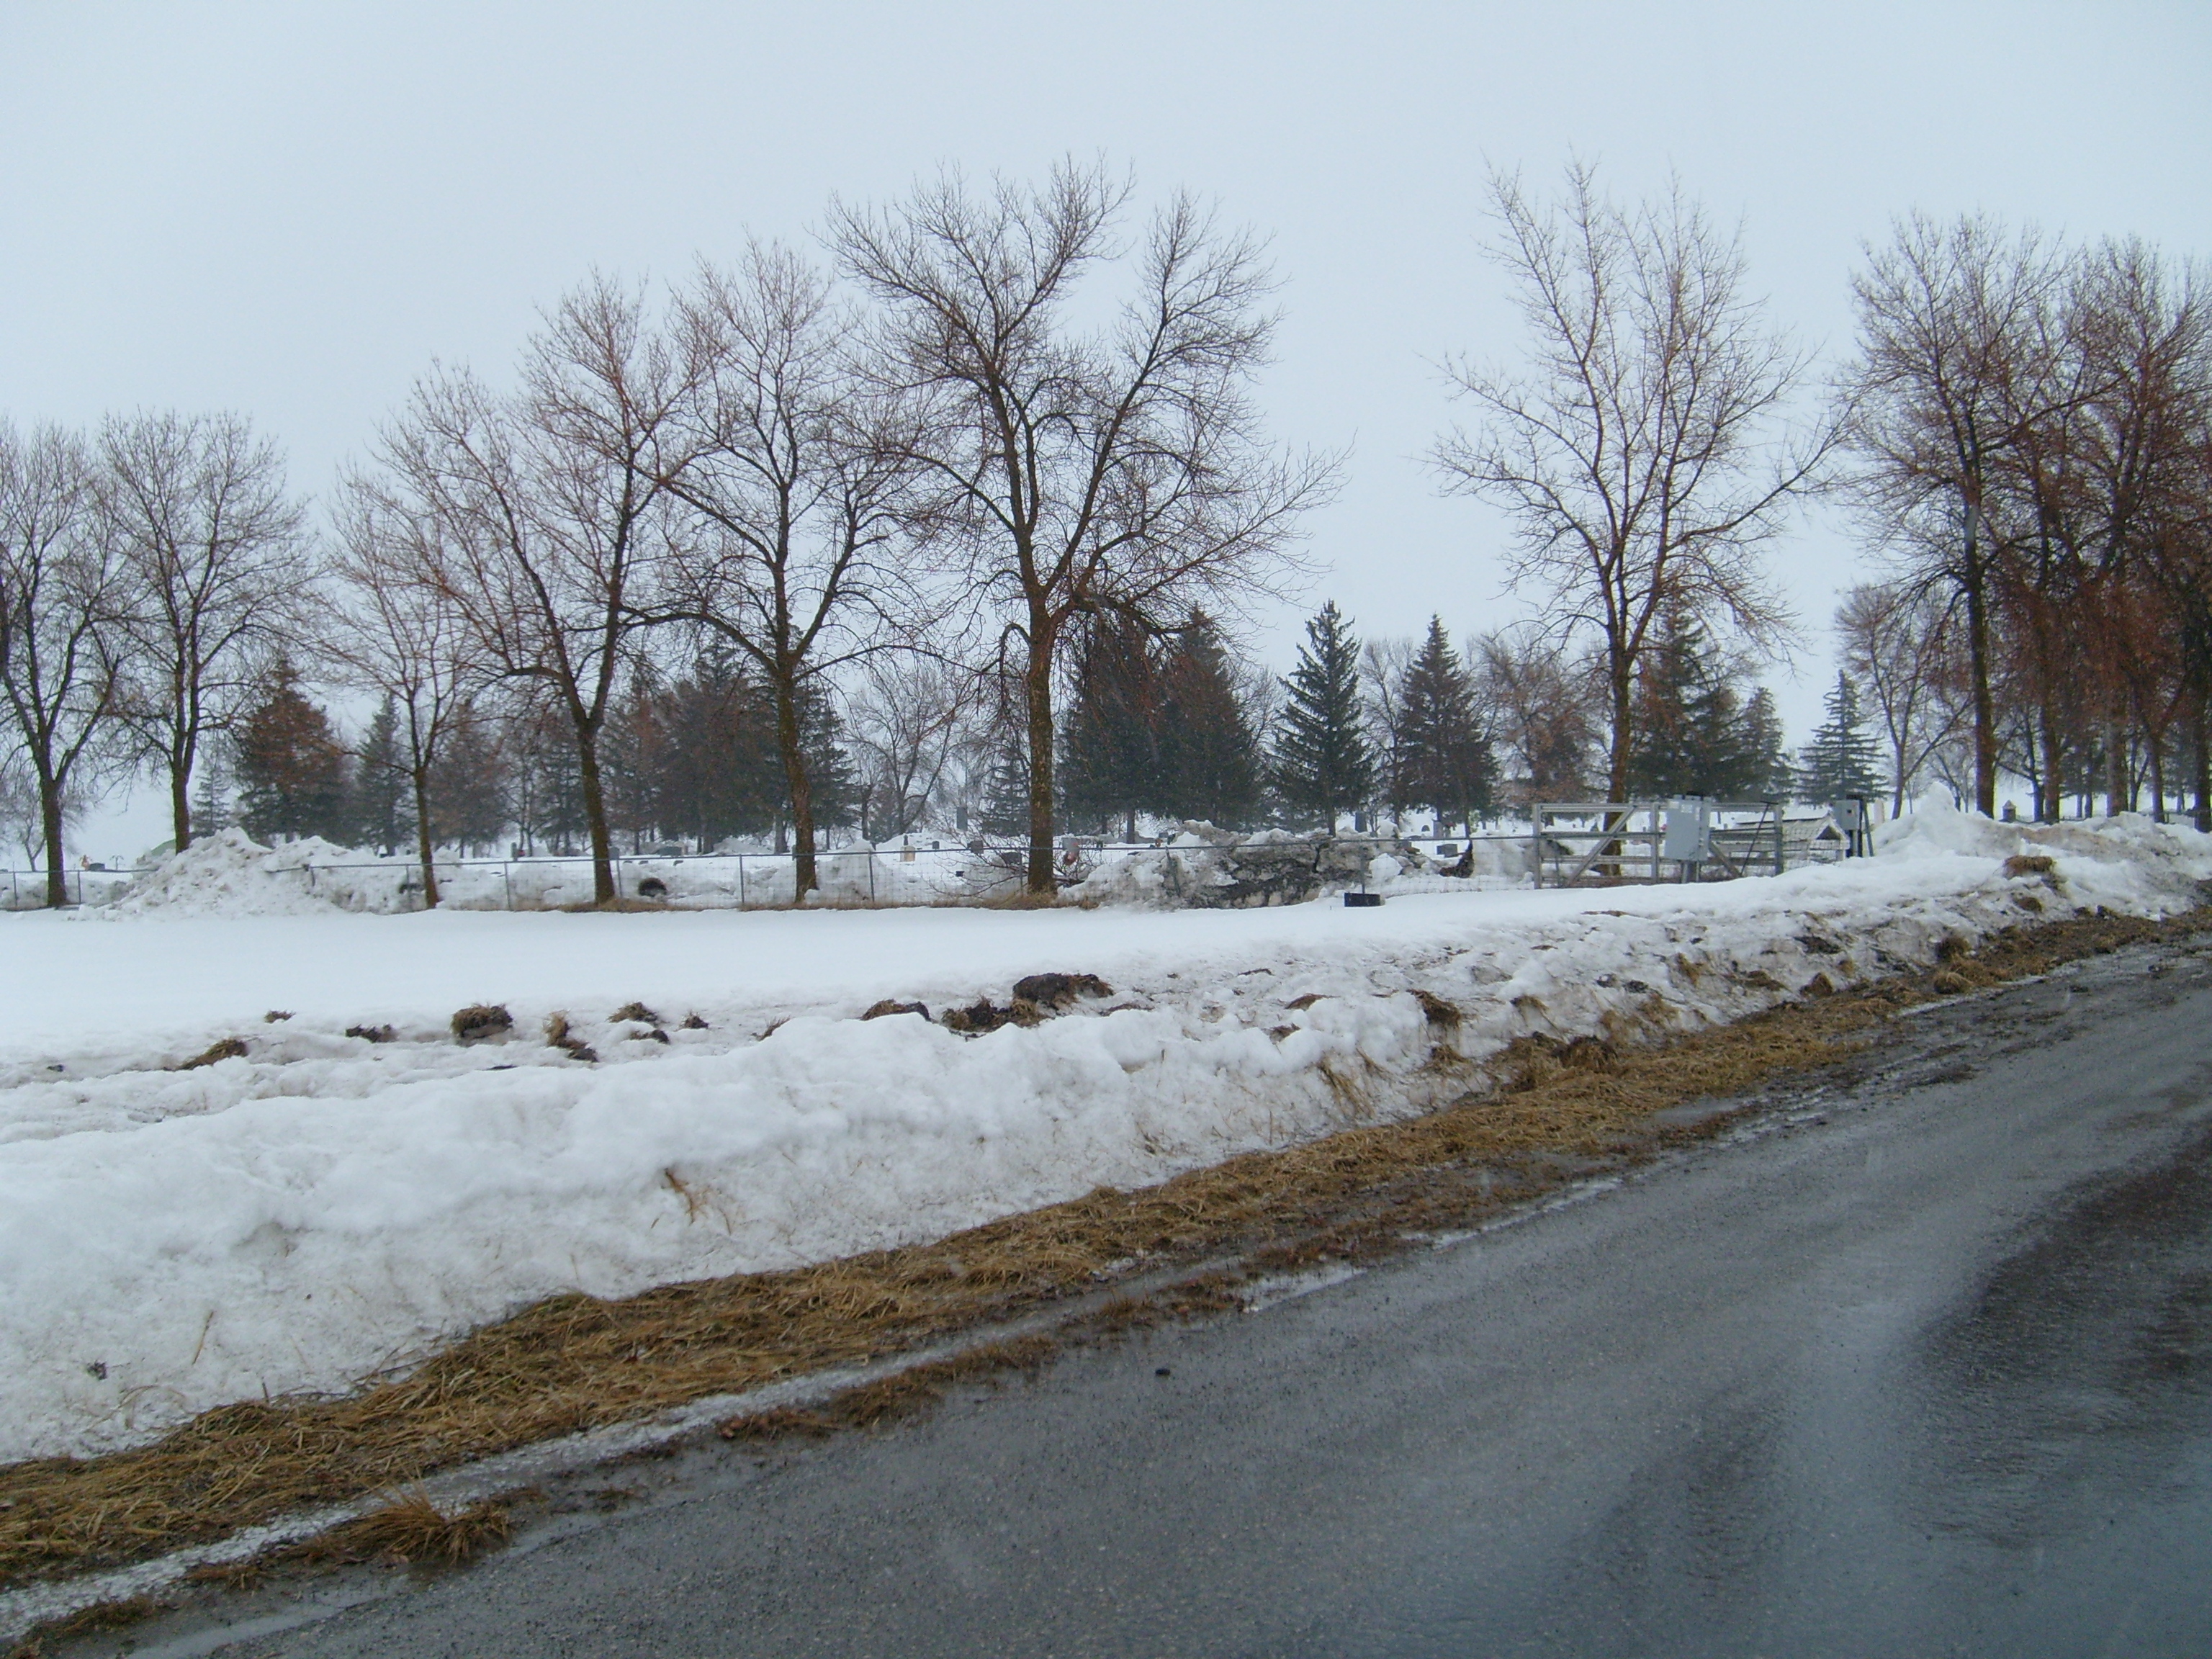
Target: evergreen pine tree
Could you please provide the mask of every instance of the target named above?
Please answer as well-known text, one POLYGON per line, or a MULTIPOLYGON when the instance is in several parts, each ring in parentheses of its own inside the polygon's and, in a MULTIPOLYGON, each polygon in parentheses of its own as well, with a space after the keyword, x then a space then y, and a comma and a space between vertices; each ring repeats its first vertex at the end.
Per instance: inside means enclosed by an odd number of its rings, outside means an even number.
POLYGON ((572 854, 585 830, 580 763, 567 717, 548 704, 532 702, 514 711, 507 724, 504 745, 512 761, 507 773, 512 793, 508 815, 521 831, 526 854, 544 850, 562 857, 572 854))
POLYGON ((1824 699, 1827 718, 1814 732, 1801 755, 1796 788, 1802 798, 1813 802, 1836 802, 1854 795, 1877 796, 1882 790, 1874 743, 1864 729, 1857 695, 1847 674, 1839 672, 1834 689, 1824 699))
POLYGON ((350 837, 389 856, 410 842, 414 830, 413 800, 398 732, 396 702, 389 694, 381 702, 355 756, 350 790, 350 837))
POLYGON ((510 806, 511 768, 497 723, 471 710, 457 718, 450 738, 440 746, 429 780, 433 846, 455 845, 465 849, 499 848, 513 817, 510 806))
POLYGON ((1687 728, 1691 736, 1692 772, 1696 793, 1713 799, 1741 799, 1750 793, 1756 767, 1751 754, 1744 716, 1745 704, 1735 685, 1717 676, 1698 688, 1687 710, 1687 728))
POLYGON ((610 708, 601 731, 599 750, 603 792, 610 830, 615 836, 628 833, 632 854, 641 852, 647 838, 659 839, 663 817, 660 786, 666 738, 667 698, 655 684, 649 666, 641 662, 634 667, 626 692, 610 708))
POLYGON ((1076 645, 1074 690, 1062 734, 1058 775, 1062 809, 1070 823, 1108 832, 1117 820, 1133 839, 1136 813, 1160 807, 1163 794, 1160 752, 1164 694, 1153 641, 1141 618, 1121 613, 1090 619, 1076 645))
POLYGON ((217 732, 201 745, 195 772, 191 809, 191 821, 195 836, 212 836, 233 823, 233 780, 227 741, 217 732))
POLYGON ((1242 827, 1256 814, 1261 790, 1254 729, 1237 691, 1231 660, 1213 623, 1202 611, 1194 611, 1186 625, 1176 632, 1160 674, 1164 701, 1158 749, 1158 791, 1154 805, 1164 816, 1209 822, 1221 828, 1242 827))
MULTIPOLYGON (((817 826, 852 824, 857 821, 860 792, 850 758, 843 745, 844 723, 824 680, 812 677, 799 684, 798 702, 801 750, 805 758, 813 817, 817 826)), ((773 770, 781 847, 783 825, 790 820, 793 809, 788 778, 773 746, 766 757, 773 770)), ((773 733, 773 707, 768 712, 773 733)))
POLYGON ((346 757, 326 714, 300 690, 298 673, 288 659, 278 659, 262 698, 248 709, 235 735, 241 823, 249 834, 261 840, 306 836, 343 836, 346 831, 346 757))
POLYGON ((1400 696, 1399 738, 1394 755, 1393 800, 1435 812, 1440 824, 1455 820, 1465 826, 1474 814, 1492 807, 1496 771, 1494 758, 1477 720, 1472 684, 1437 617, 1432 617, 1425 639, 1405 674, 1400 696))
POLYGON ((985 834, 998 836, 1026 836, 1030 824, 1029 785, 1030 776, 1027 758, 1018 733, 1010 728, 1002 737, 987 781, 979 814, 979 826, 985 834))
POLYGON ((1629 791, 1632 796, 1674 796, 1703 793, 1703 769, 1692 726, 1690 706, 1700 691, 1703 632, 1674 612, 1663 616, 1640 661, 1635 690, 1636 705, 1629 770, 1629 791))
POLYGON ((1638 686, 1637 724, 1631 753, 1630 788, 1638 796, 1700 795, 1715 799, 1758 799, 1771 793, 1780 737, 1771 700, 1762 690, 1746 702, 1729 681, 1726 660, 1693 618, 1670 612, 1646 653, 1638 686))
POLYGON ((1741 793, 1747 799, 1787 798, 1794 787, 1794 773, 1784 749, 1782 723, 1771 691, 1764 685, 1756 688, 1746 704, 1743 715, 1744 747, 1747 763, 1747 782, 1741 793))
POLYGON ((662 740, 653 773, 654 791, 664 829, 691 838, 703 849, 732 836, 764 834, 775 825, 786 790, 775 740, 774 709, 765 687, 749 673, 743 661, 717 641, 702 649, 690 672, 662 693, 662 740))
POLYGON ((1358 808, 1369 799, 1376 782, 1372 749, 1362 724, 1358 676, 1358 642, 1332 600, 1306 624, 1307 641, 1289 679, 1273 758, 1279 793, 1291 811, 1316 817, 1332 830, 1338 813, 1358 808))

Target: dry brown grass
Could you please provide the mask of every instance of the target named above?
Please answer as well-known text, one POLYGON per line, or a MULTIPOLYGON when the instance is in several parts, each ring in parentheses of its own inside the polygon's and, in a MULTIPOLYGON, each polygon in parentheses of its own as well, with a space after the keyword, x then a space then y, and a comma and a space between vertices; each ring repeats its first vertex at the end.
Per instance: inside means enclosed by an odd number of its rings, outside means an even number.
POLYGON ((717 1431, 725 1440, 765 1441, 792 1437, 817 1438, 847 1429, 873 1429, 910 1417, 940 1401, 949 1387, 965 1382, 995 1381, 1012 1370, 1036 1370, 1057 1352, 1060 1341, 1051 1335, 1037 1334, 974 1346, 950 1358, 907 1368, 892 1376, 844 1390, 820 1411, 784 1407, 734 1417, 720 1425, 717 1431))
POLYGON ((503 1034, 512 1030, 514 1023, 510 1012, 501 1005, 474 1005, 457 1011, 451 1018, 450 1029, 456 1040, 464 1043, 477 1042, 503 1034))
POLYGON ((179 1071, 194 1069, 213 1065, 227 1059, 246 1057, 249 1052, 248 1046, 241 1038, 228 1037, 217 1041, 197 1056, 182 1062, 173 1069, 179 1071))
MULTIPOLYGON (((663 1287, 618 1302, 559 1297, 471 1334, 416 1370, 342 1398, 246 1401, 210 1411, 152 1444, 99 1458, 40 1460, 0 1469, 0 1579, 21 1579, 139 1559, 319 1504, 409 1487, 438 1468, 695 1400, 910 1350, 979 1326, 1048 1310, 1109 1283, 1131 1265, 1168 1269, 1235 1256, 1258 1271, 1279 1271, 1328 1255, 1357 1258, 1400 1249, 1406 1233, 1462 1226, 1592 1168, 1638 1158, 1714 1127, 1655 1126, 1652 1114, 1688 1102, 1735 1097, 1782 1073, 1838 1060, 1891 1012, 1939 994, 1927 975, 1796 1002, 1733 1025, 1644 1047, 1630 1021, 1609 1040, 1519 1043, 1492 1067, 1495 1087, 1425 1117, 1350 1131, 1281 1152, 1246 1156, 1139 1191, 1093 1194, 924 1244, 783 1271, 663 1287)), ((2212 911, 2160 923, 2100 916, 2004 934, 1978 952, 1953 951, 1942 970, 1971 986, 1997 984, 2087 954, 2212 927, 2212 911)), ((1008 1349, 910 1372, 814 1413, 765 1414, 732 1437, 880 1422, 959 1376, 1036 1358, 1008 1349)), ((1234 1279, 1216 1275, 1111 1305, 1086 1323, 1099 1331, 1230 1305, 1234 1279)))
POLYGON ((581 1038, 573 1034, 566 1012, 556 1012, 548 1017, 544 1028, 547 1045, 563 1050, 573 1059, 587 1063, 596 1063, 599 1059, 595 1050, 581 1038))
POLYGON ((504 1541, 511 1531, 511 1517, 506 1504, 487 1499, 449 1516, 422 1494, 404 1496, 296 1547, 301 1559, 320 1563, 380 1562, 392 1565, 457 1565, 504 1541))

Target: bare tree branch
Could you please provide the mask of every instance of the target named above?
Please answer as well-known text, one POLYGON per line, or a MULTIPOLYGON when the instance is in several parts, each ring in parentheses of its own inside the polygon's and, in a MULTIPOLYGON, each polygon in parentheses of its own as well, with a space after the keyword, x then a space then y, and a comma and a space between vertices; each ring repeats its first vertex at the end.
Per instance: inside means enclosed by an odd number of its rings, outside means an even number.
POLYGON ((1449 489, 1500 506, 1517 528, 1512 580, 1541 591, 1549 622, 1564 634, 1592 633, 1602 653, 1612 725, 1607 787, 1620 799, 1627 787, 1636 667, 1663 611, 1730 624, 1754 646, 1778 650, 1793 638, 1793 623, 1765 572, 1762 556, 1796 500, 1820 488, 1837 434, 1832 421, 1788 427, 1787 406, 1809 372, 1810 356, 1765 325, 1764 304, 1747 294, 1740 237, 1721 234, 1676 185, 1661 200, 1630 210, 1600 195, 1592 167, 1575 163, 1558 204, 1532 201, 1516 175, 1494 174, 1490 191, 1500 234, 1489 252, 1511 280, 1528 334, 1527 362, 1517 370, 1491 370, 1463 358, 1449 366, 1460 394, 1475 407, 1475 424, 1444 436, 1432 455, 1449 489))
POLYGON ((1300 517, 1334 491, 1337 458, 1281 454, 1266 445, 1249 386, 1265 359, 1275 319, 1264 305, 1273 286, 1258 247, 1180 195, 1155 216, 1132 262, 1133 289, 1103 331, 1082 332, 1072 314, 1079 279, 1093 266, 1122 258, 1115 230, 1129 191, 1098 167, 1065 163, 1036 190, 1000 180, 984 196, 950 173, 887 210, 834 205, 830 237, 846 270, 884 307, 880 344, 888 386, 911 409, 912 459, 944 497, 939 534, 962 554, 976 598, 999 606, 1007 641, 1018 645, 1030 781, 1030 890, 1042 893, 1053 885, 1054 680, 1063 635, 1074 616, 1110 608, 1153 617, 1181 614, 1195 603, 1229 607, 1277 588, 1299 568, 1293 556, 1300 517))

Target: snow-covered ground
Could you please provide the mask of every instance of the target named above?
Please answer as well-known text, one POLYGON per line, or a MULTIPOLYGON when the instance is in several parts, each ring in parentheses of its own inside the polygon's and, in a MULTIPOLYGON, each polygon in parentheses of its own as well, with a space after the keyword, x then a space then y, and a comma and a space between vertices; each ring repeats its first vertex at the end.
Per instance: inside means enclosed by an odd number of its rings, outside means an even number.
POLYGON ((1440 1104, 1513 1037, 1723 1021, 1803 990, 1818 973, 1837 985, 1932 959, 1940 941, 2088 905, 2159 915, 2191 905, 2212 871, 2212 838, 2136 819, 2032 831, 1929 810, 1891 828, 1882 857, 1721 885, 1397 894, 1378 910, 1320 903, 1249 911, 908 909, 809 913, 212 915, 191 902, 119 915, 0 916, 0 1459, 127 1444, 214 1403, 266 1394, 342 1389, 518 1306, 567 1289, 603 1295, 920 1239, 1107 1184, 1137 1185, 1231 1154, 1440 1104), (962 1005, 1042 969, 1099 975, 1113 989, 1041 1024, 968 1037, 911 1014, 859 1019, 879 998, 962 1005), (447 1022, 472 1003, 503 1004, 515 1020, 506 1037, 462 1047, 447 1022), (2019 850, 2055 854, 2058 884, 2002 872, 2019 850), (544 1038, 556 1012, 598 1057, 580 1061, 544 1038), (246 1052, 187 1070, 169 1069, 231 1037, 246 1052), (1462 1012, 1456 1027, 1431 1018, 1416 989, 1462 1012), (635 1001, 659 1024, 611 1020, 635 1001))
MULTIPOLYGON (((412 856, 380 855, 310 836, 268 848, 233 827, 205 837, 118 894, 90 877, 89 902, 112 904, 115 916, 327 915, 331 910, 402 914, 422 908, 420 869, 412 856)), ((1002 897, 1022 885, 1019 860, 1012 854, 933 844, 827 848, 819 858, 817 901, 823 903, 953 903, 1002 897)), ((614 877, 623 897, 679 908, 760 908, 790 904, 795 892, 795 863, 788 854, 626 855, 614 860, 614 877)), ((437 862, 441 905, 453 909, 543 910, 590 904, 594 892, 590 857, 550 857, 437 862)), ((10 892, 18 908, 33 908, 41 898, 37 882, 18 880, 10 892)))
MULTIPOLYGON (((116 916, 326 915, 332 910, 388 914, 422 908, 420 870, 412 855, 384 855, 307 836, 270 848, 229 828, 197 841, 185 856, 146 872, 81 870, 67 874, 70 902, 111 908, 116 916)), ((986 904, 1018 895, 1024 886, 1025 850, 1008 843, 975 851, 956 840, 908 839, 825 848, 818 858, 817 903, 823 906, 986 904)), ((617 856, 612 872, 623 898, 674 909, 775 908, 793 902, 796 861, 787 854, 742 851, 690 854, 653 854, 617 856)), ((544 910, 590 906, 595 888, 589 856, 437 860, 441 905, 448 909, 544 910)), ((1079 870, 1097 878, 1085 897, 1139 902, 1156 895, 1162 859, 1148 846, 1084 843, 1079 870), (1121 874, 1134 853, 1141 870, 1121 874)), ((1526 877, 1527 832, 1497 826, 1474 839, 1476 880, 1526 877)), ((33 872, 0 872, 0 911, 39 909, 45 906, 45 878, 33 872)), ((1455 862, 1468 842, 1407 842, 1443 864, 1455 862)), ((1176 847, 1208 844, 1186 835, 1176 847)))

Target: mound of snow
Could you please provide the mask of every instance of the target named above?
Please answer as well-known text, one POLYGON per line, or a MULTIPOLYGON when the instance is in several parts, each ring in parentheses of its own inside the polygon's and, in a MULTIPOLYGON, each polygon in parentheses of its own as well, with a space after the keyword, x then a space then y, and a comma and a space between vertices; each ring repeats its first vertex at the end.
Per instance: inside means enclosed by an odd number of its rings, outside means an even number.
POLYGON ((420 891, 410 863, 382 859, 313 836, 268 848, 234 826, 197 840, 182 854, 173 855, 136 884, 128 896, 100 911, 82 913, 113 918, 300 915, 323 914, 333 909, 389 911, 407 908, 420 891))
POLYGON ((1913 811, 1875 827, 1875 838, 1879 855, 1915 857, 1955 854, 2002 859, 2023 851, 2022 824, 1995 822, 1978 814, 1960 811, 1947 794, 1937 791, 1918 799, 1913 811))
POLYGON ((2212 878, 2212 838, 2182 824, 2158 823, 2144 813, 2124 813, 2107 817, 2046 823, 1997 821, 1957 808, 1946 794, 1933 793, 1918 802, 1916 810, 1875 829, 1877 855, 1883 859, 1959 857, 2001 860, 2021 855, 2053 857, 2062 878, 2085 860, 2106 866, 2104 881, 2139 886, 2137 877, 2157 884, 2212 878))
MULTIPOLYGON (((1934 811, 1888 834, 1883 855, 1724 884, 1394 896, 1383 908, 794 912, 677 918, 444 915, 255 922, 252 933, 346 964, 343 995, 287 983, 285 961, 263 963, 200 1028, 94 1053, 68 1047, 71 1029, 22 1029, 0 1058, 0 1460, 131 1444, 211 1406, 266 1395, 343 1389, 539 1297, 574 1290, 601 1297, 920 1240, 1106 1184, 1136 1187, 1227 1156, 1431 1109, 1458 1096, 1516 1038, 1694 1030, 1802 995, 1935 963, 1946 941, 2099 907, 2156 915, 2189 908, 2212 872, 2212 837, 2135 817, 2037 829, 1934 811), (913 1014, 860 1018, 880 997, 953 1007, 1043 968, 1097 973, 1115 993, 1039 1024, 968 1038, 913 1014), (463 1048, 445 1029, 459 990, 515 1012, 507 1036, 463 1048), (425 970, 470 937, 495 941, 458 986, 425 970), (556 1011, 602 1058, 579 1065, 540 1035, 556 1011), (246 1052, 190 1070, 167 1069, 225 1036, 246 1052), (2024 841, 2056 866, 2007 872, 2024 841), (613 1017, 642 994, 663 1024, 613 1017)), ((100 1012, 100 981, 160 942, 21 917, 0 969, 51 984, 44 1006, 100 1012)), ((238 836, 199 854, 206 890, 264 903, 299 871, 238 836)))

